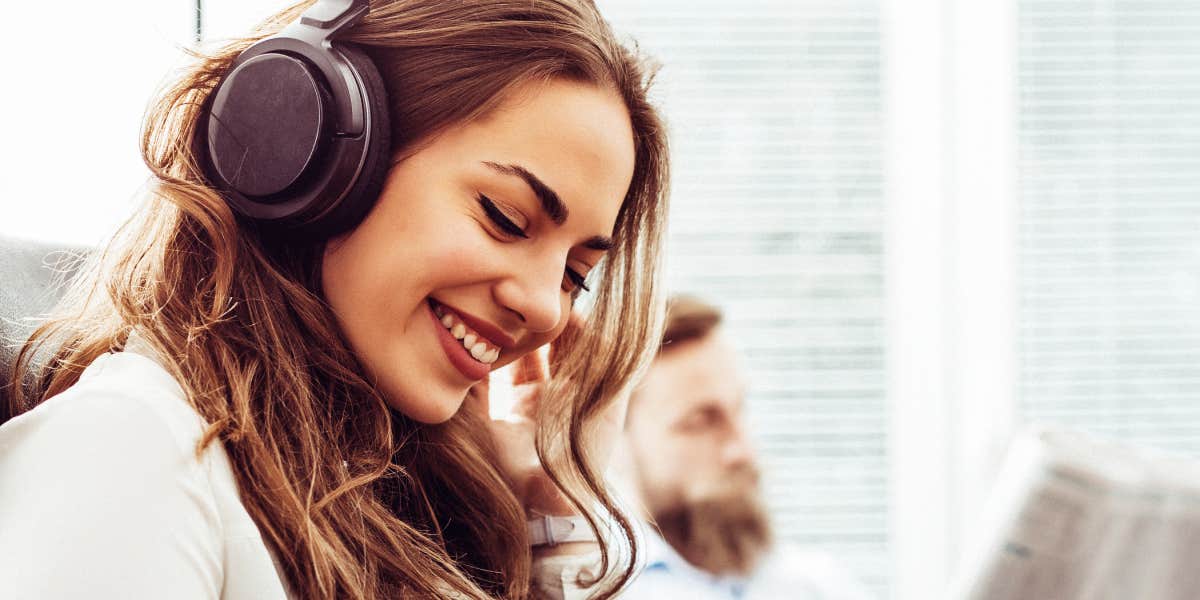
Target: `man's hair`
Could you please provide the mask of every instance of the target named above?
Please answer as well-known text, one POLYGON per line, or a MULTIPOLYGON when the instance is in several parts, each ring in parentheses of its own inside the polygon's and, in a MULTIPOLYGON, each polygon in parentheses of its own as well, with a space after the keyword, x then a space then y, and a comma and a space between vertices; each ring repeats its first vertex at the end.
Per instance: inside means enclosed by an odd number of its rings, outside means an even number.
POLYGON ((665 329, 659 351, 661 353, 685 342, 702 339, 720 324, 723 318, 720 309, 693 296, 682 294, 677 294, 668 299, 665 329))

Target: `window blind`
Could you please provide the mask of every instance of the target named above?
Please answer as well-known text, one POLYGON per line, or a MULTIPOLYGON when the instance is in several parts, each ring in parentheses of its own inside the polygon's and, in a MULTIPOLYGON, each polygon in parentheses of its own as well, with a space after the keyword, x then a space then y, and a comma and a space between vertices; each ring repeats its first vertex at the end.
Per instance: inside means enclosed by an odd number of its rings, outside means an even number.
POLYGON ((780 538, 830 552, 877 592, 887 586, 887 455, 884 360, 882 228, 883 224, 879 5, 871 0, 749 0, 744 2, 600 0, 600 7, 620 34, 628 34, 663 65, 657 85, 659 103, 668 118, 672 139, 673 183, 668 262, 670 288, 700 295, 726 310, 726 329, 743 351, 750 380, 749 413, 764 468, 764 480, 780 538))
POLYGON ((1019 6, 1019 328, 1020 405, 1026 417, 1056 422, 1140 443, 1193 454, 1200 452, 1200 3, 1180 1, 1111 0, 1092 2, 1021 0, 1019 6))

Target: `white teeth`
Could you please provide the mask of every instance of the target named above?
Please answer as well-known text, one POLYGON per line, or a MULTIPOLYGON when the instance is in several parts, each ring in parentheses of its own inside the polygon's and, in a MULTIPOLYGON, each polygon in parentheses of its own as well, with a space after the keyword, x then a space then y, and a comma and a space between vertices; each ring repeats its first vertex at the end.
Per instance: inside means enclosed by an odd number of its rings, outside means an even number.
POLYGON ((461 341, 464 347, 471 355, 477 361, 489 364, 494 363, 498 358, 500 352, 498 348, 490 348, 485 339, 467 329, 465 324, 458 321, 452 313, 444 312, 440 317, 440 321, 449 331, 454 338, 461 341))

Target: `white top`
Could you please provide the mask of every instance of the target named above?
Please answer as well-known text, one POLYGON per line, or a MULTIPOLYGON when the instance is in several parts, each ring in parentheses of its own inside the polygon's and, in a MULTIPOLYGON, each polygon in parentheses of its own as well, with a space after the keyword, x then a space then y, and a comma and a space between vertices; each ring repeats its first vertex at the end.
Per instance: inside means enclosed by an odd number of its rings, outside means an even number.
POLYGON ((77 384, 0 427, 0 580, 10 598, 72 598, 285 599, 284 586, 257 528, 240 501, 229 457, 220 443, 211 444, 197 461, 194 450, 206 424, 185 400, 183 390, 169 373, 152 359, 131 351, 102 355, 84 370, 77 384))
MULTIPOLYGON (((154 359, 132 351, 104 354, 86 368, 75 386, 0 426, 0 588, 6 598, 68 599, 165 598, 179 599, 272 600, 288 598, 283 581, 257 527, 241 503, 228 455, 220 441, 209 444, 198 461, 194 452, 206 423, 188 403, 180 384, 154 359)), ((583 597, 584 593, 569 583, 590 558, 584 556, 536 561, 534 584, 544 598, 583 597)))

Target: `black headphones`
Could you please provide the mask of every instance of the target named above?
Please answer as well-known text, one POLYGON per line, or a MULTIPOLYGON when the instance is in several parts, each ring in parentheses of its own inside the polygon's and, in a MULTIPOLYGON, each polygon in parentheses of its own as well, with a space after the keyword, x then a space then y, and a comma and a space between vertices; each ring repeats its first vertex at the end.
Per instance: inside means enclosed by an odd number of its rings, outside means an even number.
POLYGON ((254 44, 236 58, 230 71, 209 96, 196 128, 194 143, 205 176, 237 213, 270 227, 277 227, 304 237, 325 238, 350 229, 363 219, 379 194, 389 166, 390 130, 386 92, 377 68, 362 51, 330 39, 360 20, 369 8, 368 0, 319 0, 279 33, 254 44))

